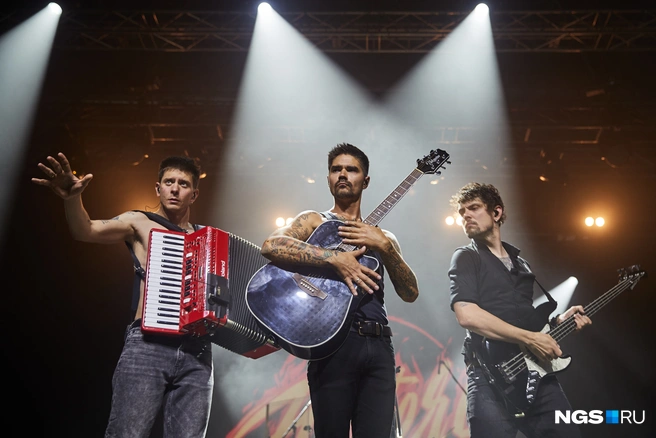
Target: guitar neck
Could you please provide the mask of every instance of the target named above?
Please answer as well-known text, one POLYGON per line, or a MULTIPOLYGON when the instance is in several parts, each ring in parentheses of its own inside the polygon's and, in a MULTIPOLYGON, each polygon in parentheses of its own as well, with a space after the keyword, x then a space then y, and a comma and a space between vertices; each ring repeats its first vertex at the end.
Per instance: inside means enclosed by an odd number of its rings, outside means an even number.
MULTIPOLYGON (((391 210, 405 195, 424 173, 417 168, 415 168, 373 211, 363 222, 372 226, 377 226, 382 220, 391 210)), ((355 249, 355 246, 351 245, 347 245, 342 243, 339 248, 346 251, 350 251, 355 249)))
MULTIPOLYGON (((644 274, 644 272, 623 280, 608 291, 584 307, 584 311, 587 316, 590 317, 600 310, 627 289, 633 288, 644 274)), ((571 316, 548 333, 557 341, 561 340, 571 333, 576 330, 576 324, 573 316, 571 316)))

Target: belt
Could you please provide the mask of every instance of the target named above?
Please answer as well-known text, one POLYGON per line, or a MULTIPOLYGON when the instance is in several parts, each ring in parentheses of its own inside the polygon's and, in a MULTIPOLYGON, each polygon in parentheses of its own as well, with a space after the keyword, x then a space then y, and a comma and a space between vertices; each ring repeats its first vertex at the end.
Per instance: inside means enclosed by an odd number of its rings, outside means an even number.
POLYGON ((390 327, 386 326, 374 321, 354 321, 353 326, 355 330, 359 335, 364 336, 373 336, 377 337, 382 336, 392 337, 392 331, 390 327))
MULTIPOLYGON (((189 334, 183 334, 179 336, 172 336, 156 333, 144 333, 142 332, 144 339, 150 342, 156 342, 162 344, 177 346, 183 343, 194 342, 209 342, 209 338, 205 337, 196 337, 189 334)), ((141 328, 142 319, 138 318, 128 325, 126 332, 127 337, 127 332, 134 328, 141 328)))

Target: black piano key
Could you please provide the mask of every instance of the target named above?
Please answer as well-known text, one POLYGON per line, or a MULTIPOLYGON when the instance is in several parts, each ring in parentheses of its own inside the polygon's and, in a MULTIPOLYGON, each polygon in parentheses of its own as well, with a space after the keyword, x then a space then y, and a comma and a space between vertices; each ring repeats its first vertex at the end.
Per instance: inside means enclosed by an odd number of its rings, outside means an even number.
POLYGON ((180 323, 174 322, 159 320, 155 321, 159 324, 165 325, 178 326, 179 324, 180 323))
POLYGON ((164 286, 175 287, 180 287, 180 284, 171 283, 163 282, 159 282, 160 286, 164 286))
POLYGON ((176 267, 180 265, 179 261, 177 260, 166 259, 162 259, 162 263, 174 263, 176 267))
POLYGON ((184 237, 178 237, 170 235, 163 235, 163 241, 167 241, 167 243, 172 243, 177 244, 184 245, 184 237))
POLYGON ((173 295, 161 294, 158 296, 163 299, 175 300, 179 300, 179 293, 177 295, 173 295))

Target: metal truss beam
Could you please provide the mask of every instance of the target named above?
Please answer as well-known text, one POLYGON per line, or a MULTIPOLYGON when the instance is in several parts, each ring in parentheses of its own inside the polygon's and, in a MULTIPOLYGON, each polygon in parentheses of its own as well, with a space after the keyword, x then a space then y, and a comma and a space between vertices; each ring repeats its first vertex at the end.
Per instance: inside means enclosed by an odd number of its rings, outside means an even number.
MULTIPOLYGON (((631 105, 633 117, 618 124, 603 123, 609 118, 604 107, 586 106, 552 108, 544 106, 513 106, 511 110, 508 145, 512 151, 502 159, 485 156, 486 138, 493 134, 478 126, 450 126, 446 125, 414 126, 412 130, 424 139, 426 148, 438 147, 452 152, 481 156, 480 160, 454 163, 455 171, 465 175, 491 174, 502 176, 511 171, 506 159, 514 160, 513 172, 537 178, 550 160, 555 160, 549 168, 565 170, 570 182, 585 181, 607 174, 613 178, 631 177, 652 181, 656 179, 656 104, 631 105)), ((108 169, 130 171, 147 157, 155 161, 167 155, 184 153, 199 159, 206 171, 214 172, 220 168, 220 158, 226 145, 249 145, 249 139, 240 138, 237 143, 231 132, 232 105, 229 99, 203 99, 142 101, 117 100, 45 101, 39 111, 40 126, 50 128, 45 135, 59 132, 66 135, 72 145, 79 147, 75 165, 81 170, 92 168, 97 173, 108 169)), ((273 147, 302 148, 317 136, 316 127, 295 124, 252 128, 273 147)), ((295 172, 283 162, 270 163, 270 148, 257 148, 253 161, 269 164, 257 172, 295 172)), ((373 128, 370 133, 372 145, 376 143, 377 132, 373 128)))
MULTIPOLYGON (((223 144, 233 140, 230 131, 231 104, 229 99, 199 99, 182 101, 140 101, 138 105, 128 100, 61 102, 50 101, 42 105, 39 117, 52 127, 64 127, 70 136, 92 156, 102 155, 109 149, 123 148, 119 154, 129 157, 128 162, 136 161, 135 155, 162 153, 182 148, 205 157, 205 165, 213 165, 223 144)), ((617 125, 602 122, 608 118, 604 107, 514 107, 509 113, 518 115, 510 119, 509 145, 525 158, 524 163, 534 162, 534 166, 540 166, 539 157, 543 151, 558 155, 566 154, 570 169, 575 169, 581 177, 606 165, 599 160, 602 148, 627 149, 640 164, 630 172, 656 179, 656 105, 632 106, 633 118, 617 125)), ((436 126, 414 126, 416 132, 421 132, 430 146, 475 151, 481 148, 481 138, 486 138, 483 128, 476 126, 436 126)), ((274 144, 302 145, 315 135, 312 127, 297 125, 280 125, 256 129, 274 144)))
MULTIPOLYGON (((185 52, 195 51, 230 52, 248 51, 256 18, 255 14, 243 12, 199 11, 125 11, 71 10, 63 12, 54 46, 59 49, 81 50, 185 52)), ((491 12, 490 16, 494 41, 497 52, 595 52, 618 51, 656 51, 656 9, 650 10, 517 11, 513 12, 491 12)), ((288 12, 281 16, 319 49, 326 52, 381 53, 428 53, 470 14, 466 12, 288 12)), ((0 17, 0 31, 11 23, 16 24, 21 18, 15 13, 0 17)))

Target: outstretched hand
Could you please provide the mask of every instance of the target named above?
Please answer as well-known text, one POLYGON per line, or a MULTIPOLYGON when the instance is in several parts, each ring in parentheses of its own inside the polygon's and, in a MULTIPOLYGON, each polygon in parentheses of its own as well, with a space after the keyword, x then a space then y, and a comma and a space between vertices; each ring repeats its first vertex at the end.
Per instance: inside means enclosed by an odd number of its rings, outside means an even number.
POLYGON ((68 160, 63 153, 59 153, 57 158, 47 156, 48 166, 38 162, 38 168, 46 175, 47 179, 32 178, 32 182, 36 184, 48 187, 56 194, 63 199, 68 199, 81 194, 94 176, 91 174, 87 174, 81 179, 74 175, 71 168, 68 160))

